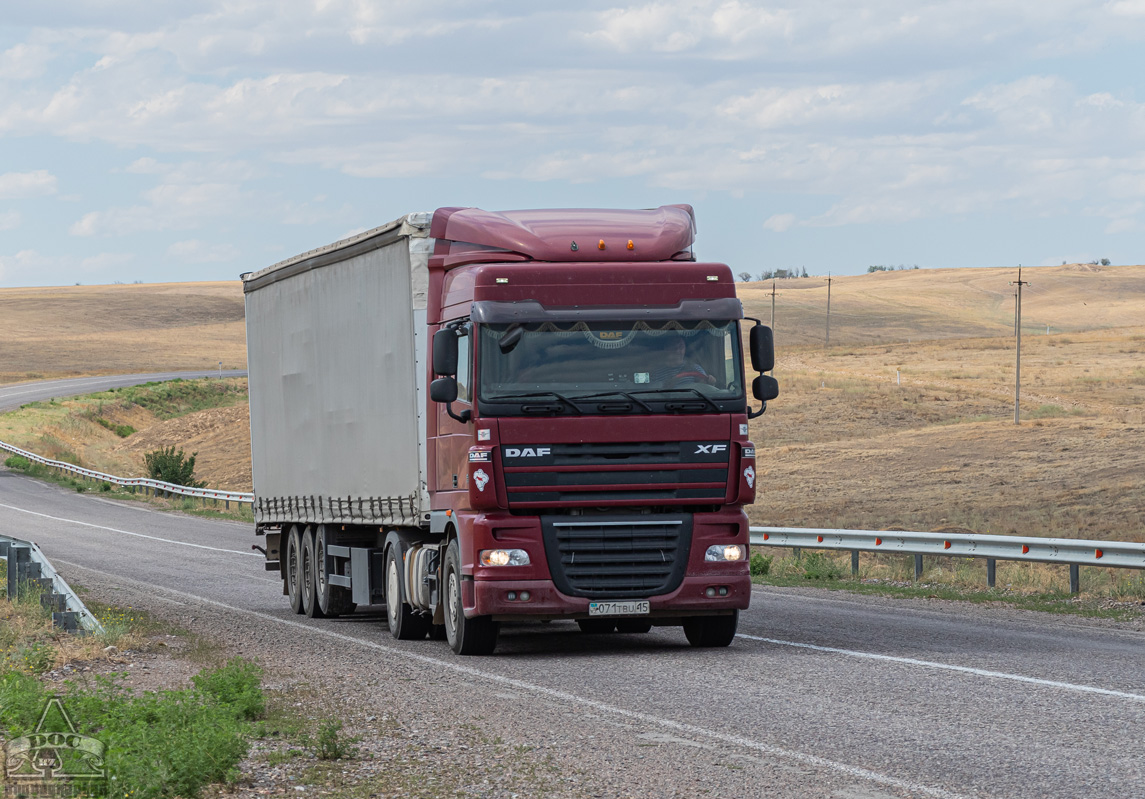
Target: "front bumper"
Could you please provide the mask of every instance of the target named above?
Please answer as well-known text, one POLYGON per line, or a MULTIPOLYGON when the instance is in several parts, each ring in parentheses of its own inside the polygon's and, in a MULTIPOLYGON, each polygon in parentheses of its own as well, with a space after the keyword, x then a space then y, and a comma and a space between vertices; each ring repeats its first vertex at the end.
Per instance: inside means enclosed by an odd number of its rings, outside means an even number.
MULTIPOLYGON (((499 620, 575 619, 588 617, 589 598, 568 596, 557 589, 551 580, 467 580, 463 588, 463 602, 466 617, 490 615, 499 620), (528 601, 519 600, 522 591, 529 593, 528 601), (514 600, 507 599, 510 592, 519 597, 514 600)), ((648 597, 651 614, 640 618, 662 619, 715 614, 747 609, 750 601, 751 579, 744 562, 741 574, 686 575, 676 591, 659 596, 648 597), (708 597, 706 592, 709 587, 727 589, 727 596, 708 597)))

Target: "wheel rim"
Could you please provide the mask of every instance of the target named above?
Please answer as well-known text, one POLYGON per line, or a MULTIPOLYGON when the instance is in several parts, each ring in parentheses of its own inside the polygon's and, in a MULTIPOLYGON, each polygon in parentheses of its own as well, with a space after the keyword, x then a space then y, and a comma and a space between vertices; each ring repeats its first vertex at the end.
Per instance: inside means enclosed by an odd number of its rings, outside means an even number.
POLYGON ((288 547, 289 551, 288 558, 288 582, 291 593, 297 596, 298 590, 298 555, 297 546, 295 546, 295 536, 292 534, 288 540, 288 547))
POLYGON ((320 594, 324 592, 326 588, 325 550, 323 537, 317 534, 315 535, 315 551, 317 582, 318 590, 320 594))
POLYGON ((395 559, 391 559, 387 573, 386 598, 388 616, 392 627, 398 621, 398 612, 400 604, 397 567, 395 559))
POLYGON ((301 562, 302 568, 302 585, 304 592, 304 597, 309 595, 313 586, 313 572, 310 554, 310 550, 304 544, 303 549, 301 562))
POLYGON ((456 638, 458 626, 458 608, 460 604, 459 597, 458 581, 456 573, 451 571, 448 576, 447 583, 447 608, 446 613, 447 627, 447 631, 451 634, 451 638, 456 638))

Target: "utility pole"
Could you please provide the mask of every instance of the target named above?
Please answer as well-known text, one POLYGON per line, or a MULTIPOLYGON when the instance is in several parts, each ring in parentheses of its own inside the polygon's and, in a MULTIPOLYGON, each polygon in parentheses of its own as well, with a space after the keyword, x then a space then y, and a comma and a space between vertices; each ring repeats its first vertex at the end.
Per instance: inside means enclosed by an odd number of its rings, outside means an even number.
POLYGON ((826 336, 825 346, 829 347, 830 321, 830 311, 831 289, 832 278, 830 271, 827 281, 828 285, 827 300, 826 336))
POLYGON ((1019 273, 1018 280, 1009 284, 1017 286, 1015 317, 1016 348, 1015 397, 1014 424, 1020 424, 1020 366, 1021 344, 1021 287, 1030 283, 1021 279, 1021 265, 1019 265, 1019 273))
POLYGON ((771 323, 770 325, 773 331, 775 327, 775 309, 776 287, 774 279, 773 284, 771 295, 771 323))

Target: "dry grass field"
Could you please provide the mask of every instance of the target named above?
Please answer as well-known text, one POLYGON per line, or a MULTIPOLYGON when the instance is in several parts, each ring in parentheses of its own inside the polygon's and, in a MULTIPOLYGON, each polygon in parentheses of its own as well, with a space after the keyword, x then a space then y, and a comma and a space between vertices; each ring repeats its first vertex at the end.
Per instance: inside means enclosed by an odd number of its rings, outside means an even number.
MULTIPOLYGON (((760 495, 749 515, 756 524, 966 530, 1050 536, 1145 540, 1145 267, 1072 266, 1024 269, 1022 390, 1022 425, 1013 425, 1013 269, 918 270, 836 278, 832 285, 832 347, 823 347, 827 282, 814 278, 777 281, 776 334, 781 395, 751 428, 759 449, 760 495)), ((245 365, 241 287, 236 283, 0 290, 0 312, 9 334, 0 343, 0 373, 11 379, 163 369, 245 365)), ((21 437, 8 419, 0 428, 28 443, 45 434, 60 437, 91 466, 141 474, 143 453, 170 443, 199 453, 199 473, 219 488, 250 488, 248 421, 245 407, 208 410, 167 421, 123 417, 140 431, 122 442, 100 428, 90 432, 104 443, 90 446, 77 431, 92 429, 58 414, 46 429, 21 437)), ((740 285, 748 314, 769 320, 771 285, 740 285)))
POLYGON ((3 322, 3 333, 0 337, 0 383, 76 376, 216 368, 221 360, 225 369, 245 369, 246 361, 243 296, 239 281, 178 284, 154 284, 25 288, 0 288, 0 318, 3 322))

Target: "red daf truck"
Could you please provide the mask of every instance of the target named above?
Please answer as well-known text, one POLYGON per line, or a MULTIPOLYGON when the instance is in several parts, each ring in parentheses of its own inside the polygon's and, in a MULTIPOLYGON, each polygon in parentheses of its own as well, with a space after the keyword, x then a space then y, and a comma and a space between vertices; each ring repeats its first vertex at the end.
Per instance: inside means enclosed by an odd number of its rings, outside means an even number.
POLYGON ((695 261, 693 210, 681 204, 650 210, 547 210, 488 212, 473 208, 447 208, 402 219, 243 276, 246 306, 256 533, 265 538, 266 569, 280 573, 292 609, 312 617, 345 615, 360 605, 385 604, 391 633, 399 639, 445 638, 456 654, 491 654, 503 620, 575 620, 585 632, 647 632, 653 626, 680 626, 695 646, 727 646, 750 599, 747 516, 742 508, 754 500, 757 469, 747 424, 776 396, 771 330, 756 321, 748 337, 758 411, 748 404, 740 329, 743 312, 728 265, 695 261))

